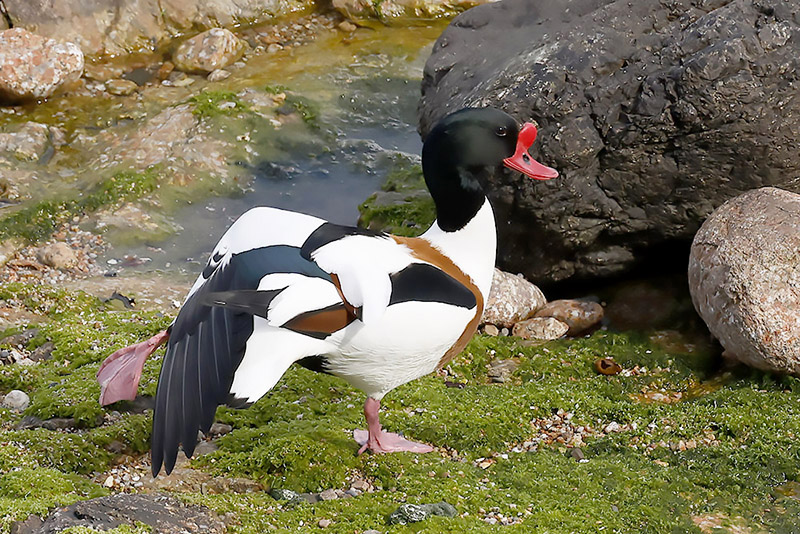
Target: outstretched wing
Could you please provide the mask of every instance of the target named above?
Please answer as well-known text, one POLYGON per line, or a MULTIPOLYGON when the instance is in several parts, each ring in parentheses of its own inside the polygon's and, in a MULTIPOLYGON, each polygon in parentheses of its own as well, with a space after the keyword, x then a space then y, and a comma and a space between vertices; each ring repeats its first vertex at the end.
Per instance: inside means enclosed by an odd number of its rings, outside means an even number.
MULTIPOLYGON (((307 356, 324 353, 327 348, 320 330, 327 326, 314 316, 330 316, 333 309, 352 321, 329 274, 301 255, 300 250, 307 237, 324 221, 309 216, 267 208, 257 208, 246 213, 230 227, 212 253, 207 266, 192 288, 170 331, 170 337, 160 375, 155 408, 152 442, 152 470, 156 475, 163 464, 168 473, 174 465, 180 443, 188 457, 192 454, 197 441, 197 430, 209 431, 217 406, 224 403, 239 407, 253 402, 271 388, 292 362, 307 356)), ((326 325, 341 327, 342 320, 326 325)))
POLYGON ((152 469, 155 476, 163 465, 168 473, 173 469, 180 443, 188 457, 194 452, 198 430, 209 431, 217 406, 224 403, 234 407, 248 406, 269 391, 294 361, 317 369, 319 362, 315 357, 332 353, 336 349, 327 338, 359 318, 366 323, 381 318, 392 297, 392 274, 406 268, 412 260, 407 248, 384 235, 355 228, 332 225, 314 217, 268 208, 257 208, 243 215, 226 233, 215 248, 200 278, 193 286, 171 330, 156 397, 152 444, 152 469))

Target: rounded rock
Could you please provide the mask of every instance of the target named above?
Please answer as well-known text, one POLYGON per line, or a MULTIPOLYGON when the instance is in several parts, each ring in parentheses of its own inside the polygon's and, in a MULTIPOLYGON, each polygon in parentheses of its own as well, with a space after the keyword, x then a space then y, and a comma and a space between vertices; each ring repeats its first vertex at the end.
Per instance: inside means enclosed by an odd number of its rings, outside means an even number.
POLYGON ((598 323, 603 319, 604 314, 602 306, 598 303, 590 301, 563 299, 550 302, 535 313, 535 317, 550 317, 555 318, 569 326, 568 335, 574 336, 584 332, 598 323))
POLYGON ((532 315, 540 308, 545 305, 546 300, 540 289, 520 275, 514 275, 495 269, 490 293, 485 306, 481 322, 495 325, 499 327, 512 327, 516 322, 526 319, 532 315))
POLYGON ((512 335, 523 339, 545 341, 558 339, 566 334, 569 330, 569 326, 563 322, 553 317, 534 317, 534 318, 519 322, 515 324, 512 331, 512 335))
POLYGON ((73 267, 78 263, 78 259, 74 250, 68 244, 61 242, 57 242, 50 245, 44 246, 37 251, 37 260, 48 266, 58 269, 69 269, 73 267))
POLYGON ((800 375, 800 195, 776 188, 766 187, 745 193, 723 204, 703 223, 692 244, 688 272, 690 291, 694 305, 712 333, 726 350, 726 355, 757 368, 800 375))
POLYGON ((82 74, 84 67, 84 56, 79 47, 71 43, 59 43, 54 40, 42 37, 21 28, 11 28, 0 33, 0 63, 3 67, 0 71, 0 101, 15 103, 46 98, 54 94, 60 87, 77 81, 82 74))
POLYGON ((21 412, 27 409, 30 403, 30 398, 25 392, 18 390, 13 390, 5 395, 2 402, 2 406, 9 409, 21 412))
POLYGON ((228 71, 223 69, 216 69, 207 75, 207 80, 210 82, 215 82, 223 80, 228 78, 232 74, 228 71))
POLYGON ((173 57, 173 62, 178 70, 189 73, 210 73, 234 63, 242 57, 245 49, 244 42, 237 37, 230 30, 219 28, 214 28, 189 39, 180 45, 173 57))

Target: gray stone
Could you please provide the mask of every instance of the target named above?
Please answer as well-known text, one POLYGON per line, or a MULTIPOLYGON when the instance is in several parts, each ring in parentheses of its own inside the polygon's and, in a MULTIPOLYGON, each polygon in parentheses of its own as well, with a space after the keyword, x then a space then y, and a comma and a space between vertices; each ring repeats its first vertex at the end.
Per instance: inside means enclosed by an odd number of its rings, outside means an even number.
POLYGON ((800 195, 774 188, 760 188, 746 193, 727 202, 713 213, 699 230, 692 245, 688 273, 690 290, 695 308, 725 349, 726 355, 757 368, 800 375, 800 195))
POLYGON ((127 96, 132 94, 137 90, 138 86, 135 82, 130 80, 117 78, 106 81, 105 84, 106 91, 113 95, 120 96, 127 96))
POLYGON ((518 337, 529 340, 548 341, 558 339, 567 334, 569 330, 569 325, 553 317, 536 317, 516 323, 512 330, 512 335, 518 337))
POLYGON ((31 340, 39 334, 39 328, 28 328, 19 333, 10 335, 0 339, 0 345, 8 345, 20 348, 26 347, 31 340))
POLYGON ((5 395, 2 401, 2 406, 9 409, 21 412, 27 409, 30 403, 30 398, 25 392, 18 390, 12 390, 5 395))
POLYGON ((700 3, 690 0, 567 0, 560 2, 502 1, 474 8, 456 17, 435 44, 424 70, 419 129, 424 136, 442 116, 465 106, 495 106, 523 121, 536 120, 540 131, 531 155, 562 173, 558 179, 543 182, 523 181, 518 173, 506 172, 497 177, 488 193, 497 214, 499 238, 498 265, 505 270, 522 273, 533 282, 565 280, 574 277, 608 276, 625 271, 639 261, 672 262, 677 269, 686 260, 683 251, 706 216, 727 200, 751 188, 772 185, 800 193, 800 110, 798 69, 800 24, 795 3, 776 0, 753 2, 733 0, 700 3))
POLYGON ((448 517, 454 517, 457 513, 456 509, 451 505, 445 502, 419 505, 411 504, 403 504, 394 512, 388 517, 388 523, 391 525, 399 524, 400 525, 422 521, 433 515, 448 517))
POLYGON ((229 433, 233 430, 232 426, 228 424, 219 422, 214 422, 210 428, 209 433, 212 436, 220 436, 225 435, 229 433))
POLYGON ((37 417, 28 415, 23 417, 20 421, 15 427, 16 430, 23 430, 36 428, 40 428, 44 425, 44 421, 37 417))
POLYGON ((42 428, 49 430, 62 430, 75 427, 76 423, 75 418, 52 418, 42 422, 42 428))
POLYGON ((223 80, 228 78, 232 74, 228 71, 223 69, 216 69, 208 74, 207 79, 210 82, 215 82, 223 80))
POLYGON ((294 501, 299 499, 300 495, 296 492, 292 490, 279 488, 271 488, 268 493, 276 500, 283 501, 294 501))
POLYGON ((322 501, 334 500, 338 499, 338 495, 335 489, 327 489, 319 493, 319 496, 322 501))
POLYGON ((189 39, 182 43, 173 56, 173 62, 176 68, 182 71, 190 73, 209 73, 223 68, 236 62, 243 55, 245 48, 244 42, 227 29, 214 28, 189 39))
POLYGON ((503 327, 511 327, 517 322, 531 316, 547 302, 540 289, 520 275, 514 275, 495 269, 490 293, 485 306, 481 322, 503 327))
POLYGON ((46 98, 54 94, 59 88, 77 81, 83 72, 84 57, 79 47, 71 43, 62 43, 32 33, 20 27, 16 27, 0 32, 0 73, 0 103, 15 103, 46 98))
POLYGON ((561 299, 549 303, 536 312, 535 317, 552 317, 568 325, 569 329, 567 334, 572 336, 580 334, 599 323, 603 318, 604 314, 602 306, 598 303, 590 301, 566 299, 561 299))
POLYGON ((52 353, 55 348, 55 344, 52 342, 46 342, 38 347, 33 351, 29 357, 30 360, 35 361, 46 361, 52 359, 52 353))
POLYGON ((519 365, 517 362, 511 359, 501 359, 492 361, 489 365, 488 375, 492 382, 499 383, 503 383, 507 381, 518 367, 519 365))
POLYGON ((226 530, 219 518, 205 506, 185 505, 174 497, 162 494, 145 495, 141 494, 117 494, 81 502, 65 507, 57 508, 36 531, 39 534, 55 534, 71 527, 83 527, 104 531, 125 525, 133 527, 140 523, 154 527, 159 534, 177 534, 187 532, 201 532, 211 534, 223 534, 226 530))

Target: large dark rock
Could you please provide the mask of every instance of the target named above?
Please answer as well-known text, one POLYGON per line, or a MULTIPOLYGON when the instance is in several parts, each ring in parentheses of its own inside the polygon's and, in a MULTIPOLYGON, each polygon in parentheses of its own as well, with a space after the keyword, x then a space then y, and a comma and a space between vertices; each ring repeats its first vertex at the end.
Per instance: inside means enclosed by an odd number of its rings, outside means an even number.
POLYGON ((536 120, 541 130, 532 152, 541 162, 557 168, 562 176, 546 183, 522 180, 519 174, 507 172, 489 192, 499 219, 500 238, 499 265, 508 271, 521 272, 534 282, 617 274, 649 256, 685 265, 688 243, 702 221, 720 204, 744 191, 769 184, 800 192, 800 81, 800 20, 796 3, 778 0, 566 0, 562 2, 503 1, 474 8, 457 17, 439 38, 425 67, 420 108, 420 131, 424 136, 441 116, 464 106, 496 106, 522 120, 536 120), (680 254, 664 254, 665 250, 680 250, 680 254))

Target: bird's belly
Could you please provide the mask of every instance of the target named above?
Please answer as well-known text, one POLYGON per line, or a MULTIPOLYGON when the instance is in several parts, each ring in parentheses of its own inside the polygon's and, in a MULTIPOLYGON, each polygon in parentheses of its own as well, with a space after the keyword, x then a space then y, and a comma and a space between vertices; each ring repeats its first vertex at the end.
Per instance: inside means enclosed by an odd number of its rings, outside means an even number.
POLYGON ((344 379, 354 386, 379 399, 391 389, 434 371, 445 353, 454 345, 476 313, 475 308, 470 309, 437 302, 404 302, 389 306, 379 320, 367 325, 358 320, 326 340, 338 346, 336 353, 328 354, 326 370, 344 379))

